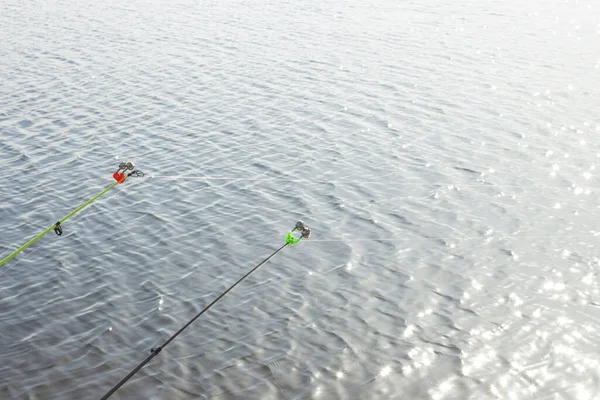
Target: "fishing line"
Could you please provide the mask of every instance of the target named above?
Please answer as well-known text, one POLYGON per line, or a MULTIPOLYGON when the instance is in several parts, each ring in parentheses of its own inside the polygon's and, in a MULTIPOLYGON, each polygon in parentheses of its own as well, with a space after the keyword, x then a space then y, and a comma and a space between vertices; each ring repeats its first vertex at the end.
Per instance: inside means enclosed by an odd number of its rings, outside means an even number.
MULTIPOLYGON (((275 182, 298 183, 339 184, 375 184, 373 183, 388 184, 383 180, 363 180, 360 178, 345 181, 336 179, 332 180, 316 180, 304 179, 282 178, 277 177, 259 178, 228 177, 224 176, 200 176, 178 175, 148 175, 147 179, 186 180, 214 181, 251 182, 275 182)), ((436 186, 440 187, 457 188, 465 187, 514 188, 545 189, 563 189, 570 190, 575 189, 580 186, 574 185, 569 186, 559 185, 529 185, 499 184, 484 182, 475 184, 471 183, 441 182, 433 182, 429 183, 416 180, 404 181, 394 181, 397 186, 406 185, 420 187, 429 187, 436 186)), ((594 186, 581 186, 582 189, 598 190, 600 187, 594 186)))
POLYGON ((600 231, 598 234, 582 235, 526 235, 504 236, 482 236, 460 237, 425 237, 416 239, 412 237, 396 238, 383 238, 379 239, 373 238, 363 238, 341 239, 316 239, 310 241, 312 242, 388 242, 399 242, 404 241, 427 240, 456 241, 469 240, 484 239, 482 240, 491 239, 503 240, 506 239, 527 239, 560 238, 591 238, 600 236, 600 231))
POLYGON ((318 243, 337 242, 341 243, 364 242, 396 242, 417 241, 421 240, 426 241, 445 241, 449 242, 454 241, 464 241, 481 239, 482 240, 496 240, 545 239, 552 239, 559 238, 563 239, 576 238, 592 238, 600 236, 600 231, 596 234, 582 235, 522 235, 490 236, 482 236, 452 237, 447 236, 439 237, 421 237, 417 238, 413 237, 381 238, 358 238, 336 239, 311 239, 310 243, 318 243))
POLYGON ((285 243, 253 268, 227 289, 223 292, 183 326, 174 334, 158 347, 151 349, 151 354, 148 356, 118 383, 103 396, 100 400, 106 400, 151 360, 156 356, 171 342, 202 315, 216 304, 221 299, 235 288, 235 287, 286 247, 293 244, 298 243, 301 239, 310 237, 311 231, 302 221, 298 221, 292 231, 290 231, 286 237, 285 243), (301 237, 297 238, 292 234, 296 230, 301 231, 301 237))

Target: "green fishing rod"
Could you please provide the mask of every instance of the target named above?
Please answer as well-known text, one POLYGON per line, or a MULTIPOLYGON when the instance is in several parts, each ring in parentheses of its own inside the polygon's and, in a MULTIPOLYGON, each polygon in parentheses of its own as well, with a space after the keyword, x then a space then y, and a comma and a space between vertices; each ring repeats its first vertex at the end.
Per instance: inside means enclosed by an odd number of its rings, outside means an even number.
POLYGON ((240 283, 286 247, 294 244, 300 241, 301 239, 310 237, 311 231, 302 221, 298 221, 292 231, 288 232, 285 243, 253 268, 206 306, 202 310, 162 344, 159 346, 151 349, 151 353, 128 374, 104 395, 100 400, 105 400, 112 396, 115 392, 156 356, 172 341, 180 334, 203 314, 216 304, 220 300, 231 291, 240 283), (301 233, 301 237, 295 237, 293 232, 297 230, 301 233))
POLYGON ((130 162, 122 162, 119 164, 119 168, 113 175, 113 177, 116 181, 105 189, 84 203, 68 214, 53 225, 49 227, 17 249, 0 261, 0 267, 1 267, 16 256, 21 252, 29 247, 43 237, 52 230, 59 236, 63 235, 63 230, 61 224, 63 223, 102 196, 107 193, 116 186, 125 182, 128 177, 139 177, 144 176, 144 173, 135 169, 135 165, 130 162))

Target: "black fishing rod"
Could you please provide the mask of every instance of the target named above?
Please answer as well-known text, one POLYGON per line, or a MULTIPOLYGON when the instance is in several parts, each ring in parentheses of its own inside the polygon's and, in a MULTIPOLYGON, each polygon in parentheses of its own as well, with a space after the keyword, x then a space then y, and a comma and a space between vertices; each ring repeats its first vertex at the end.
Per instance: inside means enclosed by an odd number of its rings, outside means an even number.
POLYGON ((301 239, 310 237, 311 231, 302 221, 298 221, 292 231, 287 234, 285 243, 270 255, 253 268, 236 282, 216 298, 161 345, 155 348, 151 349, 151 353, 128 374, 102 397, 101 400, 105 400, 110 397, 151 360, 156 356, 172 341, 196 320, 213 306, 221 299, 230 292, 240 283, 286 247, 294 244, 300 241, 301 239), (297 230, 301 232, 301 236, 297 239, 292 233, 297 230))

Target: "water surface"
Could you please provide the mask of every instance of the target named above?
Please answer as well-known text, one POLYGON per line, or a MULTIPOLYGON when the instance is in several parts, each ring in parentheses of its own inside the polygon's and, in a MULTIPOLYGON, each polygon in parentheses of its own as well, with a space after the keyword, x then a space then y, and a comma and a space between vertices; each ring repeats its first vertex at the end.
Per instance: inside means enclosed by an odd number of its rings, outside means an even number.
POLYGON ((597 137, 600 132, 600 5, 593 1, 387 1, 164 1, 93 2, 4 0, 0 5, 0 250, 2 257, 112 183, 111 175, 122 158, 134 160, 147 177, 126 182, 64 225, 65 236, 49 235, 0 270, 0 398, 5 399, 97 399, 223 290, 283 243, 285 235, 299 217, 312 227, 313 238, 285 250, 194 324, 117 393, 118 399, 592 399, 599 390, 598 225, 597 137))

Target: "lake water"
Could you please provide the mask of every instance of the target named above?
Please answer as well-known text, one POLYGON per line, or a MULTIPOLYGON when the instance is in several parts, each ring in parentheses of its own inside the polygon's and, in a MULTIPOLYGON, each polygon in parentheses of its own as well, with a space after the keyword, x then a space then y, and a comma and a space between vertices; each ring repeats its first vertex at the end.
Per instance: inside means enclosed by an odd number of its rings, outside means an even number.
POLYGON ((600 159, 600 3, 593 0, 338 1, 129 1, 3 0, 0 5, 0 258, 4 256, 111 184, 119 160, 132 160, 147 176, 129 180, 65 223, 62 238, 51 233, 0 269, 0 399, 93 399, 101 396, 210 301, 283 243, 286 234, 300 218, 312 228, 312 238, 284 250, 192 325, 113 396, 120 399, 591 399, 600 392, 600 252, 599 165, 600 159))

